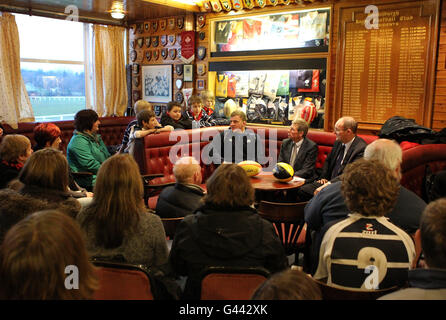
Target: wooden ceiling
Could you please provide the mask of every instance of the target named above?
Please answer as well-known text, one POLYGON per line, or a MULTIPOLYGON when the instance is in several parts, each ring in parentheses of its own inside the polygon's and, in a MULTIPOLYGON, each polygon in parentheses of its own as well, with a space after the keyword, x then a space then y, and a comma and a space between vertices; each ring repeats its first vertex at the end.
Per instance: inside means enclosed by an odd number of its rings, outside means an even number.
POLYGON ((92 22, 108 24, 115 24, 128 25, 134 22, 140 22, 147 19, 183 15, 189 12, 198 12, 198 6, 183 4, 170 0, 121 0, 124 4, 124 9, 126 12, 126 17, 122 20, 116 20, 111 17, 109 12, 115 0, 24 0, 13 1, 7 0, 3 0, 0 6, 0 11, 5 11, 21 13, 65 19, 70 12, 64 13, 67 6, 73 5, 77 7, 79 11, 79 21, 86 22, 92 22))

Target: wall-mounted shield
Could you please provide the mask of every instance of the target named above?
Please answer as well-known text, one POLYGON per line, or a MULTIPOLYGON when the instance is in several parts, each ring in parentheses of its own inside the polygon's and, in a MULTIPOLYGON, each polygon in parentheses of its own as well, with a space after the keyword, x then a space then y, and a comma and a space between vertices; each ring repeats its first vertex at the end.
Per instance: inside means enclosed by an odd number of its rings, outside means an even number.
POLYGON ((145 23, 144 26, 146 32, 149 32, 150 30, 150 24, 149 23, 145 23))
POLYGON ((168 29, 170 30, 174 30, 176 25, 175 22, 175 18, 172 18, 168 19, 168 29))
POLYGON ((146 58, 149 62, 151 60, 152 56, 152 52, 150 50, 146 50, 145 53, 146 58))
POLYGON ((156 50, 153 51, 153 56, 154 60, 158 60, 159 56, 159 52, 157 48, 156 50))
POLYGON ((183 95, 181 91, 178 91, 175 95, 175 101, 179 102, 177 103, 182 103, 184 98, 183 95))
POLYGON ((133 49, 130 53, 130 58, 132 62, 135 62, 137 58, 137 52, 134 50, 133 49))
POLYGON ((145 38, 145 43, 147 48, 150 48, 151 42, 151 37, 150 36, 145 38))
POLYGON ((154 47, 158 47, 159 41, 159 37, 157 36, 152 36, 152 46, 154 47))
POLYGON ((133 77, 133 83, 134 87, 139 87, 140 82, 139 77, 140 76, 135 76, 137 77, 133 77))
POLYGON ((134 102, 135 101, 141 100, 140 99, 140 91, 134 90, 132 94, 134 102))
POLYGON ((205 38, 205 32, 201 31, 200 33, 199 31, 199 38, 200 40, 204 40, 205 38))
POLYGON ((183 29, 184 25, 184 17, 178 17, 177 20, 177 26, 179 29, 183 29))
POLYGON ((142 48, 144 43, 144 38, 137 38, 137 43, 139 48, 142 48))
POLYGON ((161 55, 163 59, 166 59, 168 55, 168 50, 167 48, 163 48, 162 50, 161 48, 161 55))
POLYGON ((183 64, 178 64, 176 65, 175 66, 175 71, 177 75, 182 75, 183 73, 183 64))
POLYGON ((173 35, 168 35, 168 41, 169 45, 173 45, 176 41, 176 38, 175 34, 171 34, 173 35))
POLYGON ((206 56, 206 48, 203 46, 199 46, 201 47, 198 47, 197 51, 197 55, 200 60, 203 60, 206 56))
POLYGON ((179 90, 182 88, 183 84, 183 80, 181 79, 176 79, 175 84, 176 88, 179 90))
POLYGON ((167 23, 166 19, 162 19, 161 21, 160 19, 160 28, 162 31, 166 30, 167 24, 167 23))
POLYGON ((205 15, 201 14, 202 15, 198 15, 197 20, 197 24, 199 28, 203 28, 204 27, 206 22, 205 17, 205 15))
POLYGON ((130 43, 130 45, 132 49, 135 48, 135 40, 131 40, 130 43))
POLYGON ((169 49, 169 53, 167 54, 169 54, 169 58, 173 60, 175 59, 176 55, 176 49, 169 49))
POLYGON ((144 32, 144 27, 143 23, 142 23, 138 25, 138 33, 140 33, 140 34, 144 32))
POLYGON ((167 35, 161 35, 160 38, 160 42, 162 46, 166 46, 167 42, 167 35))
POLYGON ((134 74, 139 74, 139 70, 140 68, 139 64, 133 64, 132 66, 132 70, 134 74))
POLYGON ((201 64, 197 64, 197 74, 200 75, 200 76, 205 74, 206 72, 206 64, 204 63, 199 63, 201 64))
POLYGON ((156 32, 158 29, 158 21, 152 21, 152 28, 153 32, 156 32))

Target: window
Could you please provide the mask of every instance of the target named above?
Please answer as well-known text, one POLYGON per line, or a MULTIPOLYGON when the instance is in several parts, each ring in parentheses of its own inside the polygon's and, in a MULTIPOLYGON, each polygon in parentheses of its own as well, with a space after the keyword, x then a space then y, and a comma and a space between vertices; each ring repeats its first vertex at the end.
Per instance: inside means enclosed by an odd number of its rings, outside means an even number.
POLYGON ((20 42, 21 70, 34 112, 36 121, 44 121, 67 120, 73 119, 75 114, 78 110, 83 109, 89 104, 88 93, 89 66, 90 48, 90 30, 89 25, 77 22, 16 14, 15 16, 19 34, 20 42))

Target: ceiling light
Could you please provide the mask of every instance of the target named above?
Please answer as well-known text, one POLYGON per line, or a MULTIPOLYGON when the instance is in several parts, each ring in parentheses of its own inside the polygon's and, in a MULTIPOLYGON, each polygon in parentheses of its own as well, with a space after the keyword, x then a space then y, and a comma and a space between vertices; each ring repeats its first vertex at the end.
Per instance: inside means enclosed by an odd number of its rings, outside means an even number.
POLYGON ((124 6, 122 2, 116 1, 114 3, 113 1, 112 7, 110 11, 111 16, 116 19, 122 19, 125 17, 124 6))

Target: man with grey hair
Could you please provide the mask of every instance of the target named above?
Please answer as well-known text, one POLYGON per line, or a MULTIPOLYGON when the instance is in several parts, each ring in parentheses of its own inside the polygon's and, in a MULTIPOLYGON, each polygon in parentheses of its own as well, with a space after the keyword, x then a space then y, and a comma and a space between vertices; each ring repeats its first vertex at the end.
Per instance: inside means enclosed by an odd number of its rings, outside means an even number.
POLYGON ((339 177, 342 173, 347 164, 351 163, 363 157, 364 150, 367 144, 363 139, 356 134, 358 125, 354 118, 345 116, 336 121, 334 133, 336 134, 336 140, 331 151, 327 157, 319 177, 314 182, 305 184, 305 185, 298 189, 298 201, 308 201, 315 195, 330 184, 339 181, 339 177))
MULTIPOLYGON (((305 220, 309 229, 315 231, 312 253, 317 255, 324 230, 334 222, 347 217, 350 212, 347 208, 345 201, 341 193, 341 188, 342 180, 329 185, 312 198, 305 208, 305 220)), ((421 215, 427 204, 414 193, 401 185, 396 204, 393 209, 386 217, 393 223, 411 235, 419 228, 419 223, 421 215)), ((392 171, 399 181, 401 177, 402 149, 395 141, 386 139, 378 139, 368 145, 363 153, 366 160, 377 160, 381 162, 392 171)))
POLYGON ((307 122, 301 119, 295 119, 290 126, 288 134, 289 138, 283 140, 278 158, 278 162, 284 162, 290 164, 294 170, 294 175, 306 179, 313 177, 314 173, 318 150, 317 144, 306 137, 308 130, 308 126, 307 122))
POLYGON ((156 209, 156 213, 162 218, 166 218, 183 217, 194 212, 196 208, 200 205, 200 200, 204 195, 204 191, 200 186, 202 180, 201 167, 198 161, 192 157, 183 157, 176 162, 173 168, 173 172, 176 180, 176 184, 163 189, 158 198, 156 209))

